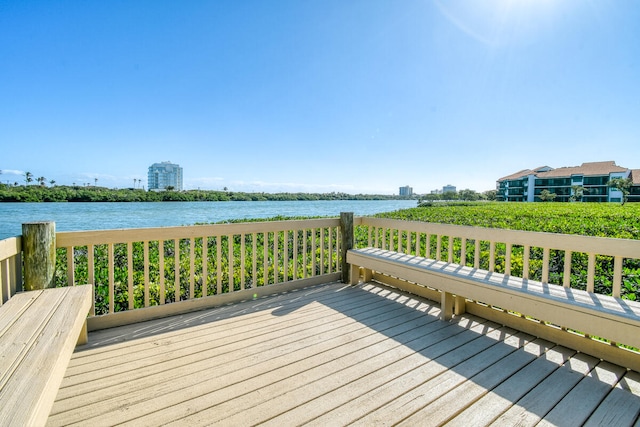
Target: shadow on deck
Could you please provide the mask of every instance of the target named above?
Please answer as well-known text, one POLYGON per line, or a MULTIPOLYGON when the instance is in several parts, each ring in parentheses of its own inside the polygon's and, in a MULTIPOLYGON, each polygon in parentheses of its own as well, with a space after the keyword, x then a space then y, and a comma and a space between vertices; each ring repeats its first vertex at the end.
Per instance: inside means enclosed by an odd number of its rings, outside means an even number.
POLYGON ((634 425, 640 412, 640 378, 639 374, 470 315, 463 315, 449 322, 439 321, 439 305, 374 283, 354 287, 333 283, 194 313, 91 333, 89 345, 77 349, 70 363, 49 419, 49 425, 110 425, 122 423, 134 425, 212 425, 370 425, 485 425, 490 423, 531 425, 541 422, 556 425, 634 425))

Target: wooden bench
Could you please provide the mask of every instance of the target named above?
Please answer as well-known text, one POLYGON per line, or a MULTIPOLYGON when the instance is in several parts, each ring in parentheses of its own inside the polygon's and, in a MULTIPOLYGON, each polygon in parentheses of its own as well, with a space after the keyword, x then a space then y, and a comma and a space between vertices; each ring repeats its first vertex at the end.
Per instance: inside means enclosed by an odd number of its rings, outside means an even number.
POLYGON ((347 253, 347 263, 351 265, 350 278, 352 284, 357 283, 360 268, 364 268, 364 281, 370 280, 373 271, 440 290, 441 318, 448 321, 454 313, 464 314, 467 299, 519 313, 559 326, 631 346, 640 349, 640 303, 556 285, 549 284, 460 265, 376 248, 351 249, 347 253))
POLYGON ((15 426, 21 425, 36 426, 45 424, 72 354, 77 343, 87 342, 86 319, 92 303, 92 285, 73 287, 55 288, 19 293, 0 307, 0 426, 15 426))

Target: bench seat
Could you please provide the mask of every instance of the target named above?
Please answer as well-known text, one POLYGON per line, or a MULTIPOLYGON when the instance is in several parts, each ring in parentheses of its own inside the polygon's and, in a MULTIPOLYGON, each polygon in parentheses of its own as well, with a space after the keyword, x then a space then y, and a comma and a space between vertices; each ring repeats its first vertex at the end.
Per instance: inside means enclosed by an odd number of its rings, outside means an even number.
MULTIPOLYGON (((351 266, 351 281, 357 280, 359 267, 365 268, 365 277, 371 277, 370 270, 436 289, 441 292, 442 314, 443 319, 448 319, 452 316, 454 300, 464 304, 464 300, 468 299, 526 315, 559 326, 579 331, 594 336, 604 337, 613 341, 640 348, 640 303, 551 284, 535 281, 441 261, 375 248, 350 249, 347 253, 347 261, 351 266)), ((456 309, 457 312, 464 312, 464 307, 456 309)))
POLYGON ((23 425, 36 426, 45 424, 71 356, 77 343, 86 339, 86 320, 93 298, 91 285, 74 287, 56 288, 18 293, 0 307, 0 425, 23 425))

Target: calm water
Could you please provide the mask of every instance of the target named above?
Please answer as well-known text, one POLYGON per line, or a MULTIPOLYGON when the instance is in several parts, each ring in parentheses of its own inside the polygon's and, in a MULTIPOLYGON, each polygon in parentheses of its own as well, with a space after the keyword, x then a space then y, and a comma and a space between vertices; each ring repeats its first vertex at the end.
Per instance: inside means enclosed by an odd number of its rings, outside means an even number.
POLYGON ((270 218, 276 216, 339 216, 340 212, 352 212, 356 215, 367 215, 418 206, 416 200, 389 200, 387 201, 281 201, 249 202, 190 202, 126 203, 0 203, 0 239, 20 235, 22 223, 36 221, 56 221, 56 231, 69 231, 173 226, 222 221, 232 219, 270 218))

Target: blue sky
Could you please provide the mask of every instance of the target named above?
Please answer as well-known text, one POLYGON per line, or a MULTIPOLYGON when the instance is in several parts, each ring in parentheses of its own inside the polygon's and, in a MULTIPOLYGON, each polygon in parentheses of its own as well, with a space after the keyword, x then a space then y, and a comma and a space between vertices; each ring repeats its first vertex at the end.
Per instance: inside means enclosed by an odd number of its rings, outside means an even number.
POLYGON ((24 171, 63 184, 95 183, 109 187, 132 187, 136 178, 145 181, 150 164, 168 160, 183 166, 185 188, 307 192, 398 193, 398 186, 411 185, 418 194, 449 185, 481 191, 495 188, 495 180, 524 168, 573 166, 590 161, 614 160, 621 166, 640 169, 640 2, 581 0, 384 0, 208 1, 118 0, 102 1, 0 0, 0 181, 24 183, 24 171))

